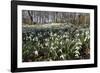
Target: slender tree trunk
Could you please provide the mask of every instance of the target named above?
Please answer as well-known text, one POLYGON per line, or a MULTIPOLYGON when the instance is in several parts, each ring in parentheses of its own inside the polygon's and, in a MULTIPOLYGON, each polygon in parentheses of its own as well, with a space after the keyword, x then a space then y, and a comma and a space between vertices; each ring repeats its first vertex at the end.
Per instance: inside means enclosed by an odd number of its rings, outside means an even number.
POLYGON ((34 23, 33 22, 33 19, 31 14, 29 10, 28 13, 28 14, 30 18, 30 24, 34 23))

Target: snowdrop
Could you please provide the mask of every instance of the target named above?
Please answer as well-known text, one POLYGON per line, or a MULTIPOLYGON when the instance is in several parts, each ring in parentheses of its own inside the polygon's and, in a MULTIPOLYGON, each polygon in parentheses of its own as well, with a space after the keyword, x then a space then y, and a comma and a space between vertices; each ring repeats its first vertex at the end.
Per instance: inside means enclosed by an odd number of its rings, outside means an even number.
POLYGON ((62 53, 62 49, 57 50, 62 53))
POLYGON ((44 45, 40 44, 40 47, 43 48, 43 46, 44 45))
POLYGON ((45 41, 48 41, 48 39, 45 39, 45 41))
POLYGON ((79 30, 76 30, 76 32, 79 32, 79 30))
POLYGON ((54 39, 57 41, 58 39, 59 38, 54 39))
POLYGON ((80 34, 83 36, 84 36, 84 33, 80 34))
POLYGON ((61 35, 56 36, 59 38, 60 36, 61 35))
POLYGON ((35 40, 33 37, 33 42, 35 40))
POLYGON ((75 40, 72 40, 72 42, 75 42, 75 40))
POLYGON ((52 46, 51 45, 50 49, 55 50, 57 48, 52 46))
POLYGON ((29 36, 29 40, 31 40, 31 36, 29 36))
POLYGON ((79 54, 75 54, 75 57, 79 58, 79 54))
POLYGON ((39 46, 40 45, 39 41, 37 45, 39 46))
POLYGON ((68 38, 69 37, 68 34, 64 34, 63 37, 64 38, 68 38))
POLYGON ((76 35, 78 38, 79 34, 79 33, 77 33, 76 35))
POLYGON ((51 31, 50 36, 53 36, 53 33, 51 31))
POLYGON ((51 43, 51 46, 55 45, 53 44, 55 43, 51 43))
POLYGON ((66 39, 66 41, 69 41, 69 39, 66 39))
POLYGON ((36 51, 38 50, 34 51, 34 53, 37 57, 38 55, 38 51, 36 51))
POLYGON ((63 43, 61 40, 60 42, 61 46, 63 43))
POLYGON ((37 40, 35 41, 38 41, 38 37, 34 38, 37 40))
POLYGON ((57 36, 56 32, 54 35, 55 36, 57 36))
POLYGON ((75 51, 76 54, 80 54, 78 50, 75 51))
POLYGON ((45 46, 48 46, 48 43, 45 43, 45 46))
POLYGON ((60 58, 63 59, 64 59, 64 55, 61 55, 60 58))
POLYGON ((87 39, 87 37, 85 37, 84 41, 88 40, 87 39))
POLYGON ((49 61, 53 61, 50 57, 49 61))
POLYGON ((79 41, 75 44, 78 45, 82 45, 82 43, 83 42, 79 41))
POLYGON ((86 31, 85 34, 88 35, 89 35, 89 31, 86 31))
POLYGON ((78 50, 81 48, 77 46, 75 49, 78 50))

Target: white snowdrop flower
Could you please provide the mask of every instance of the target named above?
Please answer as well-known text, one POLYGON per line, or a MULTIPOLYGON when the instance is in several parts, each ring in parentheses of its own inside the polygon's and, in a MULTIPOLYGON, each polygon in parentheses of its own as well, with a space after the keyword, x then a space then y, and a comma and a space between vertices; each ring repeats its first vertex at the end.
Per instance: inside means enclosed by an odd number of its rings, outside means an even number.
POLYGON ((51 49, 53 49, 52 45, 50 48, 51 49))
POLYGON ((76 30, 76 32, 79 32, 79 30, 76 30))
POLYGON ((82 41, 81 43, 80 41, 75 44, 77 45, 82 45, 82 41))
POLYGON ((77 43, 81 45, 82 45, 82 42, 77 43))
POLYGON ((38 40, 37 36, 36 38, 35 38, 37 42, 38 40))
POLYGON ((62 52, 62 49, 59 49, 59 52, 62 52))
POLYGON ((79 54, 75 54, 76 57, 79 57, 79 54))
POLYGON ((53 35, 51 31, 50 36, 52 36, 53 35))
POLYGON ((88 35, 89 33, 89 31, 86 31, 85 34, 88 35))
POLYGON ((54 35, 55 36, 57 36, 56 32, 54 35))
POLYGON ((43 47, 43 45, 39 45, 41 46, 42 49, 43 47))
POLYGON ((54 39, 57 40, 58 40, 58 38, 54 39))
POLYGON ((69 37, 68 34, 65 34, 64 37, 67 37, 65 38, 69 37))
POLYGON ((38 33, 38 36, 40 36, 40 33, 38 33))
POLYGON ((72 40, 72 42, 75 42, 75 40, 72 40))
POLYGON ((37 50, 34 52, 37 57, 38 55, 38 51, 37 50))
POLYGON ((49 61, 52 61, 52 59, 49 59, 49 61))
POLYGON ((59 38, 59 35, 57 35, 57 38, 59 38))
POLYGON ((55 50, 56 48, 56 46, 52 48, 55 50))
POLYGON ((76 36, 79 36, 79 33, 77 33, 76 36))
POLYGON ((45 41, 48 41, 48 39, 45 39, 45 41))
POLYGON ((48 46, 48 43, 45 43, 46 46, 48 46))
POLYGON ((64 59, 64 55, 61 55, 60 58, 64 59))
POLYGON ((35 40, 33 37, 33 42, 35 40))
POLYGON ((66 37, 65 33, 63 36, 64 37, 66 37))
POLYGON ((53 50, 57 48, 52 46, 50 47, 52 48, 49 48, 53 50))
POLYGON ((84 35, 84 33, 81 34, 84 35))
POLYGON ((79 50, 81 48, 77 46, 75 49, 79 50))
POLYGON ((30 41, 31 40, 31 36, 29 36, 30 41))
POLYGON ((63 44, 61 40, 60 44, 62 45, 63 44))
POLYGON ((76 39, 80 42, 82 40, 78 39, 76 39))
POLYGON ((82 48, 81 44, 80 46, 77 47, 82 48))
POLYGON ((75 51, 76 54, 80 54, 78 50, 75 51))
POLYGON ((69 39, 66 39, 66 41, 69 41, 69 39))
POLYGON ((52 46, 55 44, 51 43, 51 47, 52 46))
POLYGON ((87 37, 85 37, 84 41, 88 40, 87 39, 87 37))
POLYGON ((67 38, 70 36, 66 35, 66 39, 67 38))

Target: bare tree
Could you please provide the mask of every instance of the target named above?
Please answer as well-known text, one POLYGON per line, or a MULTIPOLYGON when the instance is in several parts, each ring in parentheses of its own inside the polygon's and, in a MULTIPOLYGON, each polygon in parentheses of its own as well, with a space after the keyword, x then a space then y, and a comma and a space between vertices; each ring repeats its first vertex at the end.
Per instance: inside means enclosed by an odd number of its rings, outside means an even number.
POLYGON ((32 12, 30 11, 28 11, 28 14, 30 18, 30 24, 34 23, 33 22, 32 12))
POLYGON ((90 15, 87 13, 82 13, 68 12, 59 12, 45 11, 37 11, 27 10, 23 10, 22 14, 23 13, 22 15, 23 23, 26 24, 24 23, 29 24, 42 24, 57 23, 71 23, 76 25, 85 24, 90 24, 90 15))

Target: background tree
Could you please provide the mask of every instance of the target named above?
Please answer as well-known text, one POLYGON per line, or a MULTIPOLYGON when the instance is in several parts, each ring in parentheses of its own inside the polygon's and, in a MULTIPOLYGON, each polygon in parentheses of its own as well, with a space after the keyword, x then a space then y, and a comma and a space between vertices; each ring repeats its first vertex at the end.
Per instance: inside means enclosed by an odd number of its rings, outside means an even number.
POLYGON ((90 24, 90 15, 87 13, 81 13, 67 12, 59 12, 45 11, 39 11, 27 10, 23 10, 22 13, 22 18, 23 24, 42 24, 57 23, 71 23, 77 25, 90 24))

